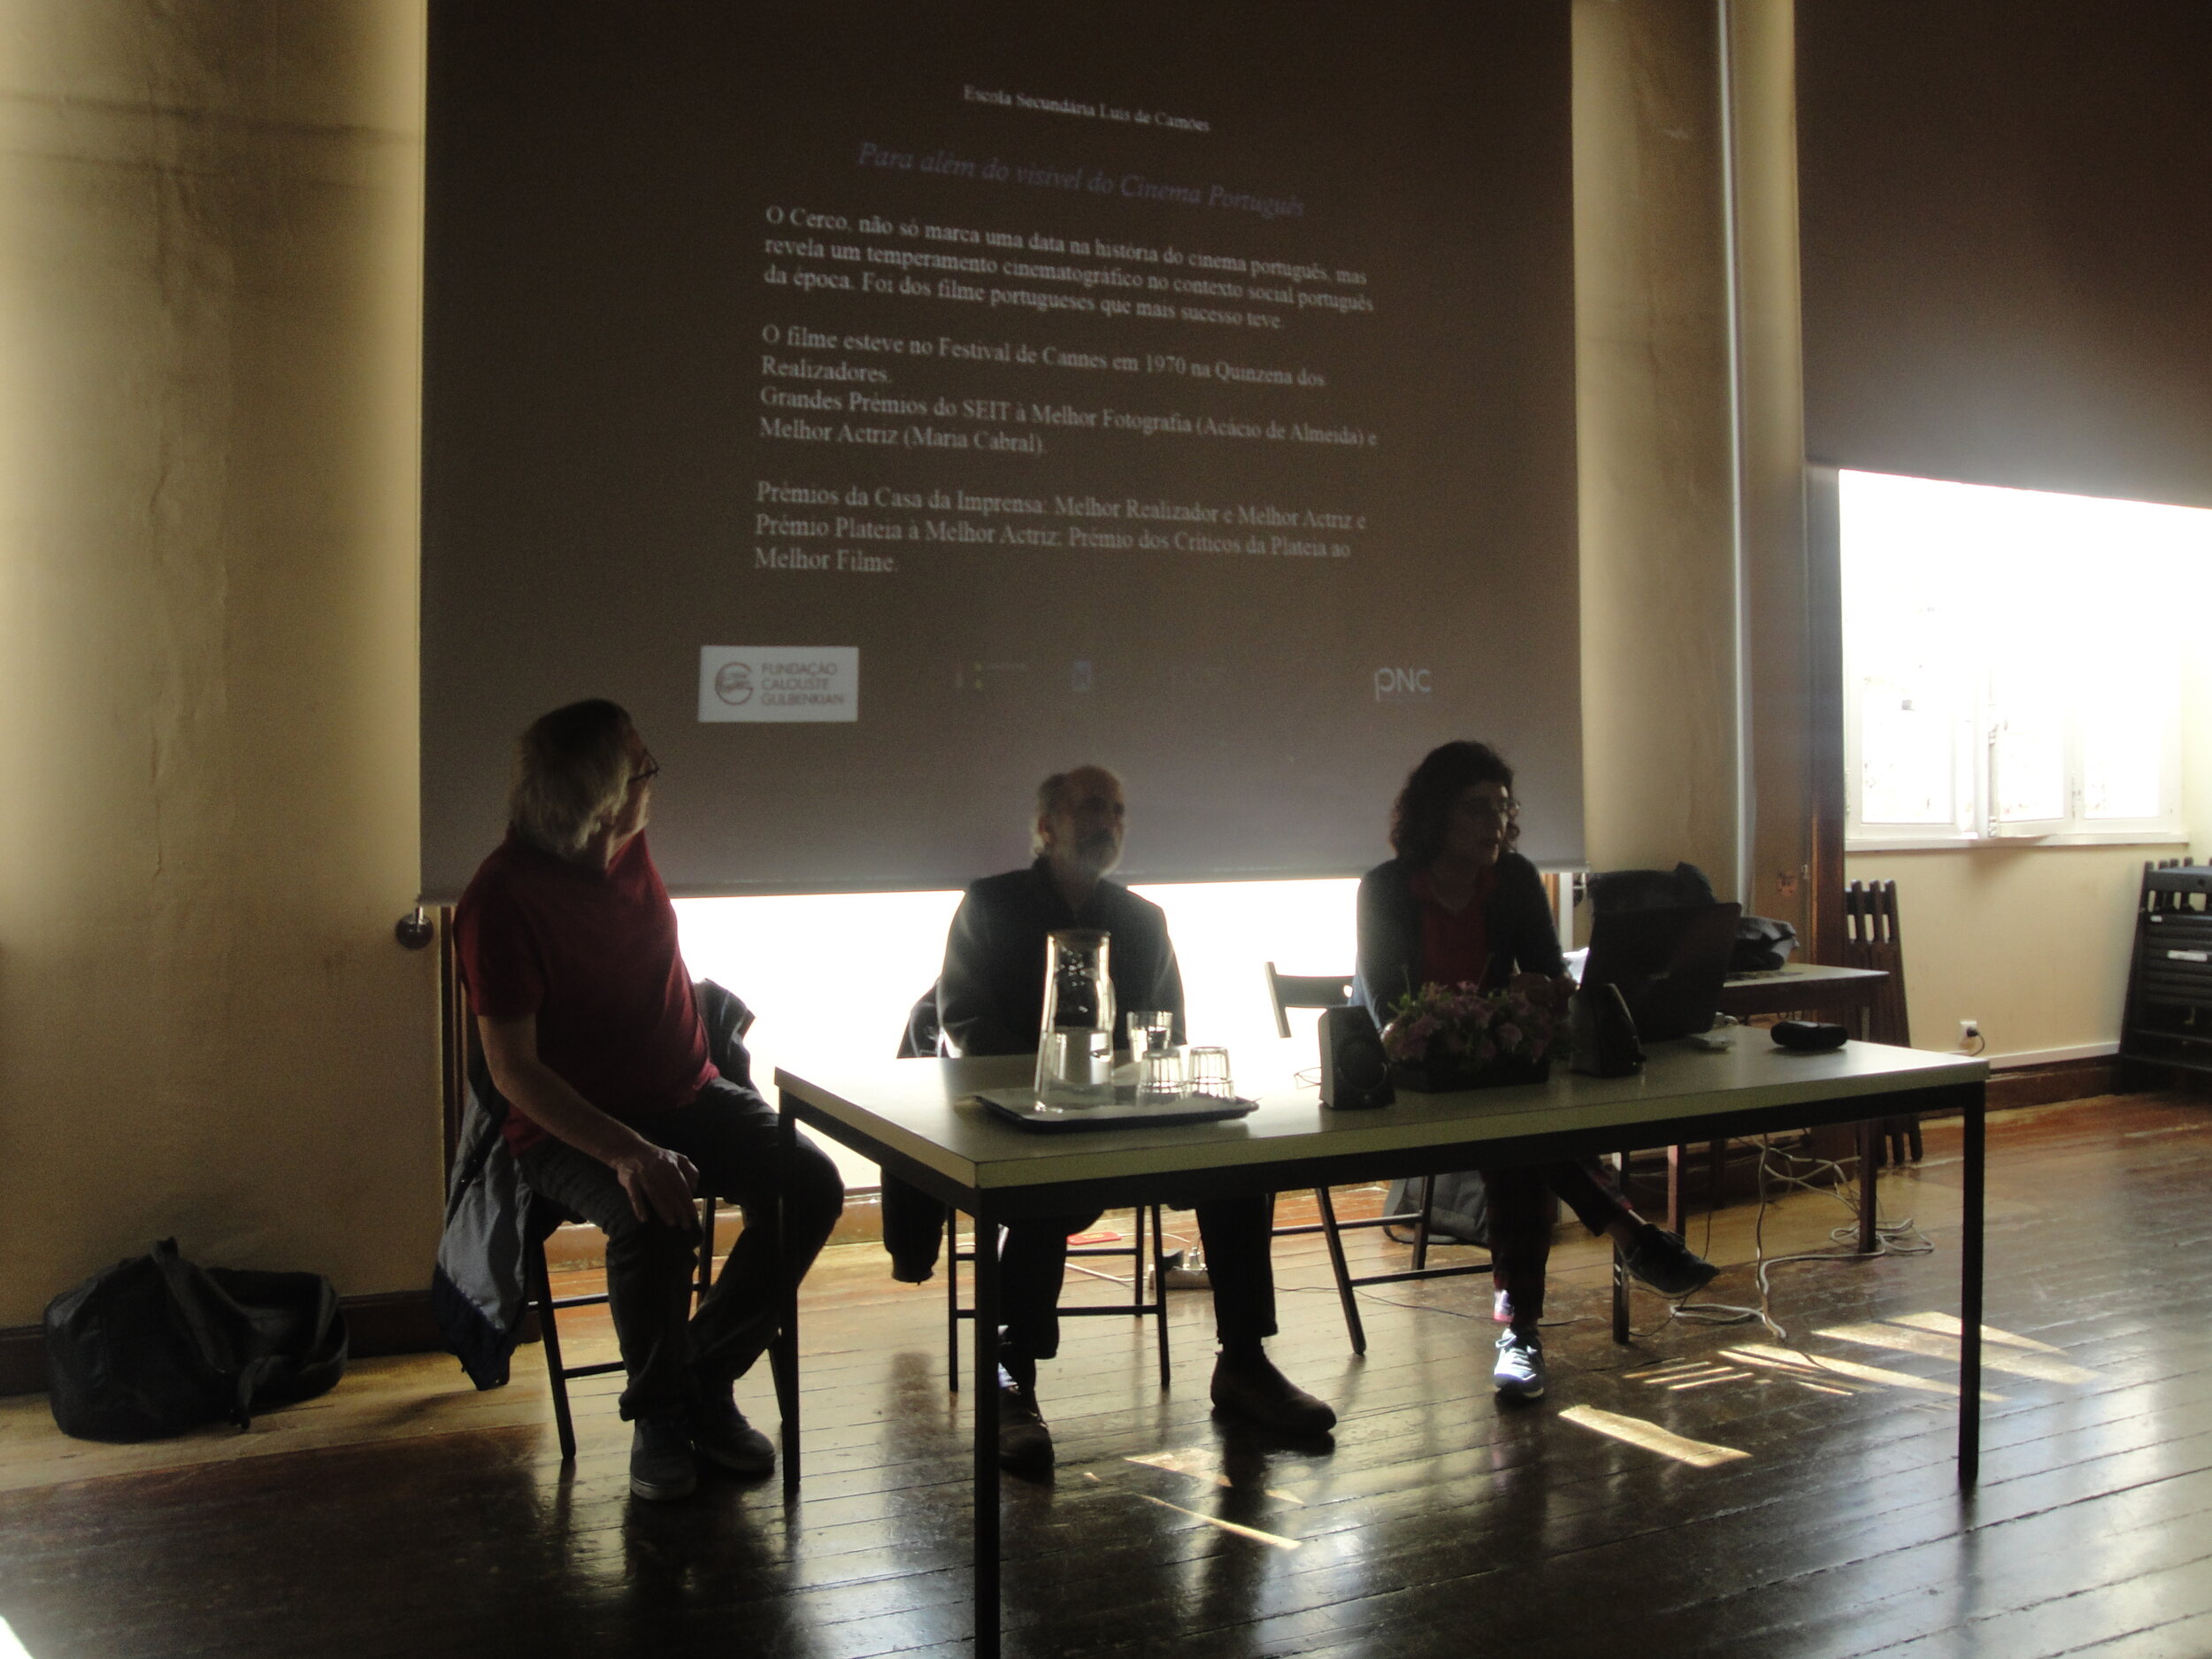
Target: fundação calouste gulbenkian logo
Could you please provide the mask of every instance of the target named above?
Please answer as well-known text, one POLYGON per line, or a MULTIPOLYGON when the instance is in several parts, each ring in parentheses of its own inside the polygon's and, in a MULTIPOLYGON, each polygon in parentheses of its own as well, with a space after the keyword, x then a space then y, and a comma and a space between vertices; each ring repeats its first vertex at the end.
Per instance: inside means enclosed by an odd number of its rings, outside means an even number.
POLYGON ((722 702, 733 707, 741 706, 750 701, 754 694, 751 666, 739 660, 724 664, 717 672, 714 680, 714 690, 722 702))

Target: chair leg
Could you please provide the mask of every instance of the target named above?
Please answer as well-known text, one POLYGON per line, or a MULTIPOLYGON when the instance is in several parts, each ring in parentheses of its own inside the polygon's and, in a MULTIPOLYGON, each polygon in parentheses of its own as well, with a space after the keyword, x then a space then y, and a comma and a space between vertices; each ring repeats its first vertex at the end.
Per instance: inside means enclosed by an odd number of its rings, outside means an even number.
POLYGON ((1861 1255, 1871 1255, 1877 1248, 1877 1167, 1879 1126, 1875 1120, 1863 1120, 1857 1126, 1860 1164, 1859 1185, 1859 1220, 1856 1248, 1861 1255))
POLYGON ((695 1290, 696 1302, 702 1307, 713 1286, 713 1263, 718 1214, 718 1200, 710 1194, 702 1196, 700 1202, 700 1240, 697 1277, 695 1290))
MULTIPOLYGON (((1631 1340, 1631 1298, 1625 1254, 1616 1240, 1611 1246, 1611 1290, 1610 1330, 1611 1340, 1617 1345, 1627 1345, 1631 1340)), ((1629 1160, 1626 1152, 1614 1156, 1614 1165, 1619 1187, 1624 1194, 1629 1160)))
POLYGON ((1331 1194, 1325 1187, 1314 1189, 1349 1339, 1355 1354, 1363 1356, 1366 1346, 1363 1328, 1348 1266, 1331 1194))
POLYGON ((558 1334, 549 1271, 541 1240, 530 1247, 544 1354, 563 1463, 573 1463, 576 1454, 576 1443, 558 1334))
POLYGON ((1419 1208, 1412 1263, 1413 1271, 1418 1271, 1425 1269, 1432 1208, 1434 1179, 1433 1175, 1421 1178, 1419 1208))
POLYGON ((947 1219, 946 1256, 947 1274, 947 1318, 949 1387, 955 1395, 959 1392, 961 1371, 960 1354, 957 1235, 957 1211, 948 1209, 947 1219))
POLYGON ((1140 1204, 1133 1208, 1133 1233, 1131 1248, 1133 1272, 1131 1286, 1133 1315, 1141 1318, 1146 1311, 1144 1291, 1147 1225, 1147 1206, 1140 1204))
MULTIPOLYGON (((1151 1257, 1153 1268, 1153 1299, 1160 1385, 1163 1390, 1169 1388, 1171 1374, 1165 1275, 1167 1270, 1163 1240, 1164 1233, 1161 1206, 1151 1206, 1151 1257)), ((1140 1247, 1136 1270, 1141 1283, 1142 1276, 1142 1252, 1140 1247)))

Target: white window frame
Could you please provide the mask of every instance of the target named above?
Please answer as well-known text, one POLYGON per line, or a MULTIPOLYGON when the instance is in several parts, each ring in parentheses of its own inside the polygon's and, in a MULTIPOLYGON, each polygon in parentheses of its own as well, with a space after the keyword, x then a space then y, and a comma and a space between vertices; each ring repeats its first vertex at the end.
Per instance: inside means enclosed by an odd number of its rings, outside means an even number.
POLYGON ((1847 852, 2032 845, 2187 844, 2182 785, 2182 696, 2178 687, 2165 710, 2160 741, 2159 812, 2132 818, 2090 818, 2085 810, 2086 717, 2078 706, 2065 712, 2063 813, 2056 818, 2006 821, 1996 815, 1997 757, 2005 714, 1993 690, 1994 670, 1985 659, 1963 666, 1959 694, 1947 714, 1952 731, 1955 817, 1950 824, 1869 822, 1862 815, 1865 776, 1863 710, 1866 681, 1847 615, 1841 641, 1847 852))

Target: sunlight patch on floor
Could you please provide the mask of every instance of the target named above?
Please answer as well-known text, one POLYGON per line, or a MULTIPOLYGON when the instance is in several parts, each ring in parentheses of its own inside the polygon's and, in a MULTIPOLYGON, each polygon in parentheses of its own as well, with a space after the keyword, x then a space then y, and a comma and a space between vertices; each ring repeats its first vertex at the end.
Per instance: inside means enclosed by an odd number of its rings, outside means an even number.
MULTIPOLYGON (((1816 1333, 1824 1338, 1935 1358, 1957 1365, 1961 1358, 1959 1338, 1917 1328, 1908 1328, 1887 1323, 1861 1323, 1826 1328, 1816 1333)), ((2097 1373, 2043 1354, 1984 1349, 1980 1362, 1986 1370, 2050 1382, 2076 1385, 2095 1381, 2097 1373)))
MULTIPOLYGON (((1723 1356, 1744 1363, 1801 1372, 1809 1368, 1822 1373, 1832 1373, 1844 1378, 1913 1392, 1955 1397, 1958 1391, 1955 1384, 1928 1379, 1907 1373, 1826 1356, 1818 1356, 1765 1345, 1745 1345, 1722 1350, 1723 1356)), ((2007 1397, 1985 1390, 1979 1397, 1985 1402, 2003 1403, 2007 1397)))
MULTIPOLYGON (((1893 1316, 1888 1323, 1935 1332, 1955 1338, 1963 1335, 1963 1325, 1955 1316, 1934 1311, 1893 1316)), ((1984 1342, 2056 1356, 2063 1357, 2067 1350, 1984 1324, 1980 1328, 1984 1342)))
MULTIPOLYGON (((1240 1488, 1221 1471, 1219 1452, 1207 1448, 1192 1448, 1125 1457, 1125 1462, 1165 1471, 1233 1490, 1240 1488)), ((1269 1499, 1302 1507, 1305 1501, 1288 1492, 1270 1487, 1261 1489, 1269 1499)))
POLYGON ((1747 1451, 1682 1437, 1647 1421, 1586 1406, 1574 1406, 1561 1412, 1558 1419, 1695 1467, 1708 1468, 1751 1456, 1747 1451))
POLYGON ((1294 1551, 1302 1547, 1301 1541, 1204 1514, 1146 1494, 1131 1494, 1143 1501, 1186 1516, 1225 1532, 1257 1541, 1285 1551, 1294 1551))

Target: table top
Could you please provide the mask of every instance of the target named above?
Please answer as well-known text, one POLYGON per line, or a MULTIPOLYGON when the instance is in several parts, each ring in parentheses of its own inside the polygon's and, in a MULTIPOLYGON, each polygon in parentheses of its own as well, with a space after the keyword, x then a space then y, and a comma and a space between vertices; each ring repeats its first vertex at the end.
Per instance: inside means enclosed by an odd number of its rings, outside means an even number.
POLYGON ((1727 1051, 1711 1054, 1678 1042, 1653 1045, 1642 1072, 1607 1080, 1574 1074, 1557 1064, 1547 1084, 1432 1095, 1405 1092, 1393 1107, 1338 1113, 1320 1105, 1317 1090, 1286 1075, 1237 1078, 1240 1090, 1259 1102, 1248 1118, 1220 1124, 1035 1133, 1003 1121, 971 1098, 978 1088, 1018 1087, 1033 1075, 1028 1056, 958 1060, 896 1060, 810 1066, 806 1076, 779 1066, 774 1083, 828 1133, 864 1154, 905 1159, 975 1192, 1399 1153, 1472 1141, 1633 1127, 1706 1114, 1752 1111, 1868 1098, 1870 1110, 1882 1094, 1985 1082, 1988 1066, 1979 1059, 1854 1042, 1825 1055, 1782 1050, 1755 1033, 1740 1033, 1727 1051))
POLYGON ((1887 971, 1791 962, 1780 969, 1727 979, 1721 990, 1719 1010, 1740 1018, 1759 1014, 1842 1009, 1870 1005, 1878 987, 1890 978, 1887 971))

